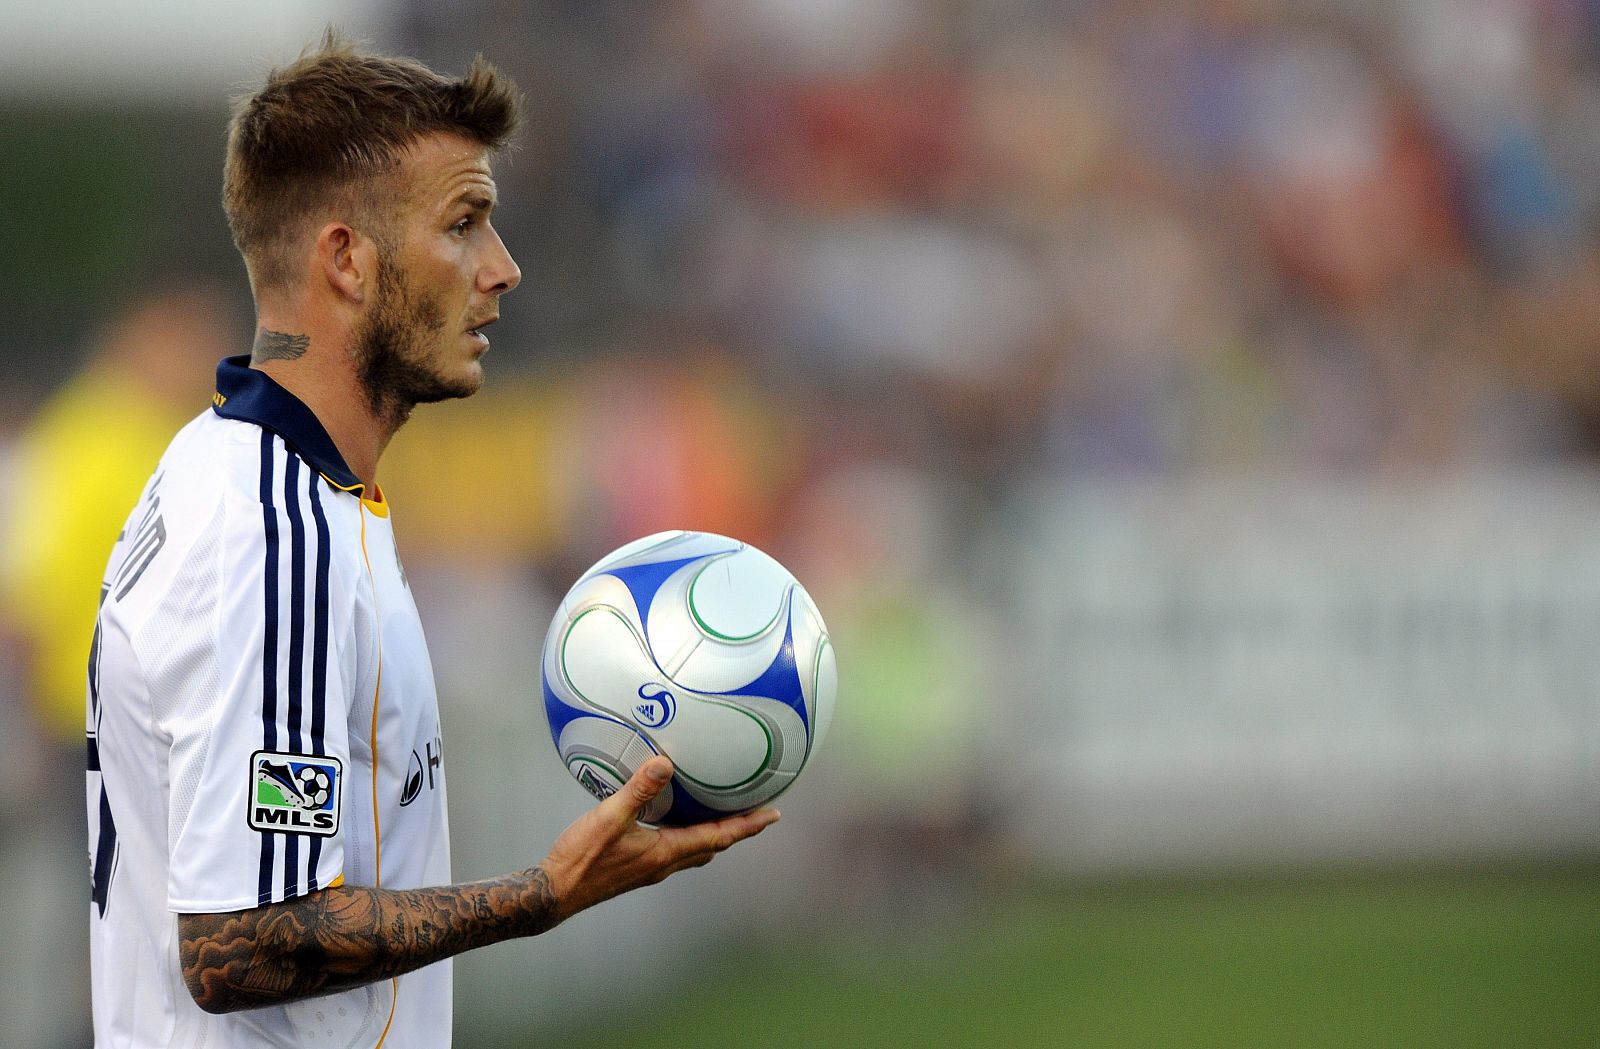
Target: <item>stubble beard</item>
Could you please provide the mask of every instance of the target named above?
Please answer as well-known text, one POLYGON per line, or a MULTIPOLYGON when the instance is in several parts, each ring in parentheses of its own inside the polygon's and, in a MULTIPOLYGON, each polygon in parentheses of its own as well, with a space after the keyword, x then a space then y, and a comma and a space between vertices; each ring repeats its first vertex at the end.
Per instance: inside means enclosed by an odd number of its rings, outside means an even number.
POLYGON ((482 376, 468 372, 455 377, 444 373, 431 354, 440 344, 447 323, 437 300, 427 294, 413 295, 399 268, 390 259, 382 258, 379 263, 376 297, 371 314, 358 335, 356 347, 357 378, 375 416, 395 429, 406 421, 415 405, 471 396, 479 388, 482 376))

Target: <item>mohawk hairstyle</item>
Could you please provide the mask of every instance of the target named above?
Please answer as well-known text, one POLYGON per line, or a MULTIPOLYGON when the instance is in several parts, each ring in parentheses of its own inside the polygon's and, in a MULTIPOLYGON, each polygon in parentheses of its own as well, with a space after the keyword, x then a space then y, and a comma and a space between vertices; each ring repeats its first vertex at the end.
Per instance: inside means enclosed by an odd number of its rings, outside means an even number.
POLYGON ((520 121, 521 99, 512 81, 479 55, 461 79, 440 75, 414 59, 365 53, 330 27, 318 48, 305 52, 292 64, 271 72, 259 92, 236 101, 230 124, 224 174, 223 203, 235 244, 246 261, 255 290, 285 286, 294 276, 291 258, 294 243, 314 214, 338 203, 351 208, 352 218, 381 223, 384 202, 375 181, 396 169, 406 149, 424 135, 443 132, 460 134, 494 153, 504 148, 520 121))

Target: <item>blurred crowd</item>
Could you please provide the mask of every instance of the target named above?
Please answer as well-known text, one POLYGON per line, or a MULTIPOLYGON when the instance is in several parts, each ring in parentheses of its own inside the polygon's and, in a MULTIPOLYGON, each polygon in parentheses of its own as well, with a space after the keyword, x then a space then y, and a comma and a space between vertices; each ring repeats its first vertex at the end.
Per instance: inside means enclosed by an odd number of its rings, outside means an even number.
MULTIPOLYGON (((537 126, 526 151, 501 177, 518 210, 507 233, 527 272, 512 350, 558 372, 601 351, 642 354, 714 389, 723 384, 709 357, 756 376, 776 418, 798 422, 810 460, 890 458, 996 491, 1017 471, 1180 471, 1264 466, 1408 469, 1571 455, 1589 450, 1595 401, 1596 214, 1600 204, 1600 31, 1593 3, 1492 0, 1371 4, 1262 0, 938 3, 701 0, 658 5, 548 3, 524 7, 415 4, 411 31, 422 50, 466 51, 486 21, 504 25, 492 53, 529 87, 537 126)), ((647 390, 660 377, 627 370, 626 379, 647 390)))
MULTIPOLYGON (((420 410, 384 459, 383 481, 435 644, 445 698, 471 707, 487 679, 513 689, 556 597, 583 568, 623 541, 667 527, 725 532, 768 549, 808 584, 839 641, 843 693, 824 790, 855 799, 841 834, 860 853, 892 848, 897 869, 922 846, 975 834, 985 803, 977 784, 985 743, 971 682, 1003 655, 983 605, 1006 600, 970 574, 971 551, 1002 534, 1023 485, 1284 472, 1389 477, 1593 461, 1600 443, 1600 5, 1591 0, 671 0, 408 0, 384 42, 453 71, 481 49, 527 91, 531 124, 521 150, 501 163, 499 227, 525 275, 494 332, 487 389, 469 402, 420 410)), ((25 709, 64 747, 82 730, 80 668, 104 555, 167 433, 207 403, 210 360, 249 345, 240 279, 136 286, 83 353, 83 370, 40 408, 6 395, 0 454, 7 520, 5 725, 25 709)), ((0 816, 27 789, 23 772, 0 776, 0 816)), ((220 181, 218 156, 195 153, 200 178, 220 181)), ((191 221, 221 227, 220 208, 191 221)))

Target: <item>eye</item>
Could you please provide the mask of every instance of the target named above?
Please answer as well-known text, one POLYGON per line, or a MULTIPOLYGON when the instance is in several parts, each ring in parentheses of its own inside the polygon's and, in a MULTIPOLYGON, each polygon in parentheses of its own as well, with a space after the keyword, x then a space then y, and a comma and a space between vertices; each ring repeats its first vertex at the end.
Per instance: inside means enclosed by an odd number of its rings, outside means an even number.
POLYGON ((460 220, 451 227, 451 232, 456 235, 463 236, 469 231, 474 222, 473 218, 469 216, 460 220))

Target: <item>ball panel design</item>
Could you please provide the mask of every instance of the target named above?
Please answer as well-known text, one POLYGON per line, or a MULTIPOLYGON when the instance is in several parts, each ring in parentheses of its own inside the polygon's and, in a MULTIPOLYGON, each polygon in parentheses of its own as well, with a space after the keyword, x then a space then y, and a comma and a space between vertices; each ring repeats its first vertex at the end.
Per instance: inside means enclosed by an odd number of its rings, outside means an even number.
POLYGON ((648 614, 642 620, 647 643, 663 671, 677 680, 684 665, 706 638, 687 612, 687 593, 694 577, 704 562, 696 560, 687 562, 665 579, 650 603, 648 614))
POLYGON ((673 678, 684 686, 709 693, 720 693, 738 690, 767 672, 775 662, 784 661, 789 640, 785 631, 776 631, 743 645, 703 638, 691 648, 672 671, 673 678))
POLYGON ((837 689, 837 669, 835 653, 830 640, 824 635, 818 650, 814 674, 816 700, 813 708, 815 712, 810 746, 813 751, 822 743, 826 736, 832 719, 837 689))
POLYGON ((815 722, 816 706, 816 681, 815 668, 820 646, 828 637, 814 604, 805 590, 797 584, 791 597, 791 616, 795 624, 791 632, 794 648, 794 659, 797 667, 803 668, 799 676, 801 690, 810 721, 815 722))
POLYGON ((792 784, 827 728, 837 684, 827 631, 809 596, 777 562, 755 548, 709 533, 667 532, 637 540, 598 562, 573 587, 554 616, 543 653, 542 673, 546 712, 559 754, 576 779, 596 797, 614 791, 655 752, 673 757, 677 775, 641 819, 682 825, 747 810, 769 802, 792 784))
POLYGON ((771 802, 792 784, 797 774, 792 772, 768 772, 747 787, 734 791, 708 793, 691 783, 680 783, 680 800, 686 795, 699 802, 703 809, 717 817, 746 811, 771 802))
POLYGON ((571 623, 561 647, 562 673, 578 699, 633 726, 657 741, 657 745, 671 755, 681 775, 714 790, 728 790, 748 783, 766 767, 773 752, 772 731, 764 720, 740 705, 676 688, 669 680, 665 681, 629 623, 614 609, 598 605, 585 610, 571 623))
MULTIPOLYGON (((638 768, 655 753, 648 743, 623 725, 600 717, 581 716, 567 723, 557 740, 557 750, 569 770, 588 791, 601 800, 620 789, 638 768)), ((670 782, 640 816, 648 822, 657 822, 673 807, 674 791, 670 782)))
POLYGON ((603 711, 623 720, 631 719, 630 707, 637 703, 641 686, 658 683, 662 675, 627 619, 613 607, 598 605, 583 609, 569 624, 559 647, 559 660, 562 680, 576 698, 589 708, 603 711))
POLYGON ((700 714, 699 718, 684 717, 656 733, 664 750, 672 756, 680 777, 709 792, 729 792, 748 786, 770 767, 776 747, 781 741, 768 722, 743 706, 686 693, 682 706, 685 710, 700 714))
POLYGON ((565 759, 569 755, 588 752, 605 757, 613 767, 619 763, 623 754, 633 741, 634 733, 626 726, 609 719, 591 716, 581 716, 569 722, 563 729, 557 739, 557 747, 565 759))
POLYGON ((684 537, 687 533, 679 530, 654 533, 640 538, 626 544, 612 552, 585 572, 581 578, 585 578, 610 565, 624 564, 634 560, 656 560, 660 558, 648 556, 659 550, 667 548, 684 537))
POLYGON ((734 553, 702 562, 693 576, 688 593, 688 608, 695 623, 711 638, 729 642, 744 642, 762 635, 775 627, 785 609, 792 578, 776 561, 760 551, 746 547, 734 553))

